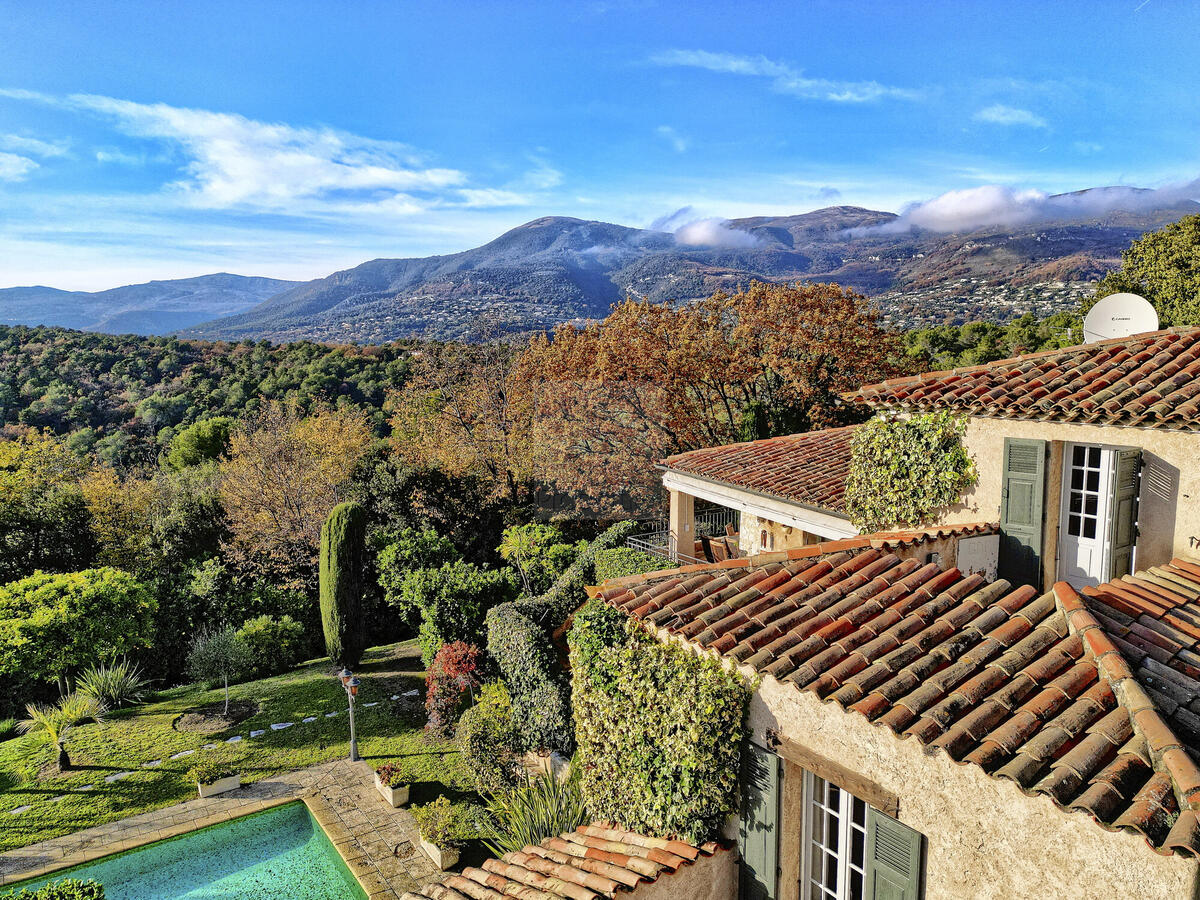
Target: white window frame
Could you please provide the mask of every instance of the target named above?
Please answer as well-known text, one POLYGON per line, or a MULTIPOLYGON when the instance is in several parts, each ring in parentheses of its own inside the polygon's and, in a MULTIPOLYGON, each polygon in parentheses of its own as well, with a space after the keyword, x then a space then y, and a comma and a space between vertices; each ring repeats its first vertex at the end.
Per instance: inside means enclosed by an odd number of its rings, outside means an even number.
POLYGON ((850 876, 853 871, 859 873, 864 891, 866 883, 866 848, 868 804, 848 791, 804 769, 801 855, 799 895, 802 900, 813 900, 813 830, 812 826, 814 809, 828 810, 838 815, 838 839, 836 852, 831 854, 838 859, 836 888, 832 891, 820 884, 816 885, 821 900, 851 900, 850 887, 850 876), (854 830, 861 833, 862 859, 856 864, 852 860, 854 830), (826 805, 824 792, 826 784, 837 791, 838 806, 836 810, 826 805), (856 799, 862 807, 861 823, 853 820, 854 806, 856 799), (816 796, 820 789, 821 797, 816 796))
MULTIPOLYGON (((1057 577, 1078 587, 1102 582, 1109 567, 1112 551, 1111 529, 1114 511, 1110 508, 1116 461, 1116 446, 1091 442, 1064 442, 1062 472, 1059 496, 1059 543, 1056 568, 1057 577), (1070 535, 1070 516, 1075 515, 1069 507, 1072 491, 1071 476, 1074 469, 1073 456, 1076 448, 1082 448, 1086 454, 1093 449, 1099 450, 1099 481, 1097 497, 1096 534, 1090 538, 1070 535), (1098 571, 1089 573, 1088 577, 1070 576, 1067 571, 1070 561, 1064 550, 1067 542, 1088 542, 1098 550, 1098 571)), ((1079 514, 1083 523, 1083 509, 1079 514)))

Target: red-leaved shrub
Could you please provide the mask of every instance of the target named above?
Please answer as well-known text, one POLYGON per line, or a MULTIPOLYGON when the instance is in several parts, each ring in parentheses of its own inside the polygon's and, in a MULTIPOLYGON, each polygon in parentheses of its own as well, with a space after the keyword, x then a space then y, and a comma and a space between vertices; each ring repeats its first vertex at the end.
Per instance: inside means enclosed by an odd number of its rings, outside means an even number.
POLYGON ((481 684, 480 659, 480 648, 462 641, 445 644, 439 649, 428 669, 426 677, 426 689, 427 729, 443 737, 452 737, 459 716, 481 684))

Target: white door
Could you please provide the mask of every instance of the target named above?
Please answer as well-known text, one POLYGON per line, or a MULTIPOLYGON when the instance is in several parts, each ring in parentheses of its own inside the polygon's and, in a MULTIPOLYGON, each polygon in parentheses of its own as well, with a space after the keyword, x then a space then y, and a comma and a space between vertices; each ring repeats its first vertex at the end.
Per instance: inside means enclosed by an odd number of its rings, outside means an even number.
POLYGON ((1100 445, 1068 443, 1065 448, 1062 494, 1059 530, 1059 548, 1058 577, 1077 588, 1101 583, 1107 570, 1110 536, 1110 501, 1112 490, 1113 451, 1100 445))

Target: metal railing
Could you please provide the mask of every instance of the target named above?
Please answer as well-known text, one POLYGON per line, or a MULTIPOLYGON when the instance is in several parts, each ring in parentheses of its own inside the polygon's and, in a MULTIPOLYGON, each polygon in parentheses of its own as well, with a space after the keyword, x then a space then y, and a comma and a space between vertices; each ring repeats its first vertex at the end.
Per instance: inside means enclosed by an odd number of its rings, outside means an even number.
MULTIPOLYGON (((686 548, 686 552, 678 547, 666 521, 658 520, 647 524, 654 526, 652 530, 630 536, 625 543, 627 547, 655 556, 687 564, 707 561, 694 555, 694 546, 686 548)), ((707 537, 722 537, 729 533, 727 529, 731 525, 734 534, 738 531, 740 523, 740 513, 720 506, 697 514, 694 521, 696 538, 707 537)))

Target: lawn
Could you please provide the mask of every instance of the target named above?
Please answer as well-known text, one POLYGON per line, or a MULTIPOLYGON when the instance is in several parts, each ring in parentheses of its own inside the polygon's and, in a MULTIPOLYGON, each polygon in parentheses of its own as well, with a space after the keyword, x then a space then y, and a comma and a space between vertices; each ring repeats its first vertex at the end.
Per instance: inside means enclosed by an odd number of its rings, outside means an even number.
MULTIPOLYGON (((280 676, 231 686, 231 700, 250 700, 260 705, 257 714, 224 732, 205 734, 177 731, 173 724, 187 711, 223 699, 223 691, 186 686, 162 692, 143 705, 111 713, 103 724, 88 724, 73 731, 66 744, 77 769, 61 776, 45 774, 54 757, 51 747, 30 748, 17 738, 0 743, 0 850, 11 849, 196 797, 196 785, 185 777, 188 770, 202 759, 234 763, 245 783, 348 755, 349 743, 346 696, 327 659, 301 665, 280 676), (271 723, 295 722, 290 728, 273 732, 271 723), (174 761, 169 756, 189 750, 197 751, 174 761), (243 740, 229 745, 225 739, 240 734, 243 740), (133 773, 108 783, 105 776, 133 773), (265 732, 254 739, 247 737, 252 729, 265 732), (145 762, 163 760, 157 767, 145 768, 145 762), (31 808, 15 815, 11 811, 27 804, 31 808)), ((426 735, 420 697, 402 697, 408 691, 424 688, 420 652, 414 641, 369 649, 356 672, 362 680, 356 706, 359 753, 373 765, 398 762, 412 782, 438 782, 455 795, 467 788, 467 777, 452 744, 426 735)))

